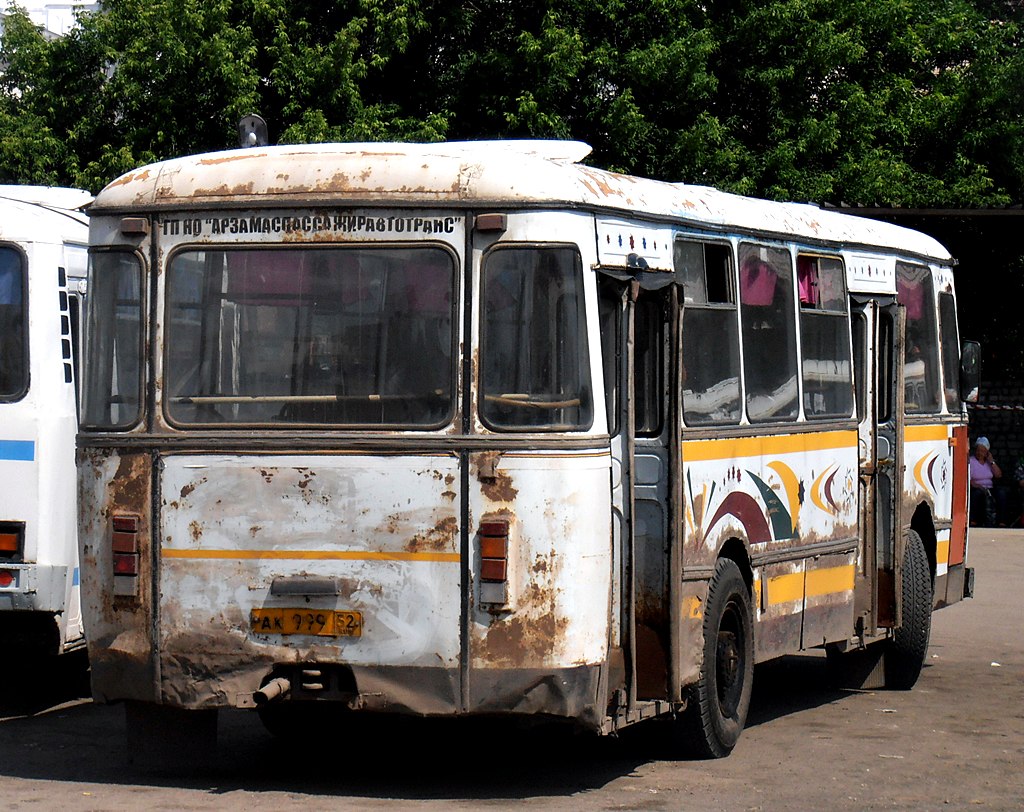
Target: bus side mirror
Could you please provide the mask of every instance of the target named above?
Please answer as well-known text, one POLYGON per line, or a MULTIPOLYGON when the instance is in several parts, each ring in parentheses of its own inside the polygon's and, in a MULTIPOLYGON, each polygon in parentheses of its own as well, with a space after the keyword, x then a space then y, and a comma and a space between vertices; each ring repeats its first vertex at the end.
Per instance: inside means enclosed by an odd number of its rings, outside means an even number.
POLYGON ((975 341, 964 341, 961 348, 960 371, 960 394, 963 401, 971 403, 977 402, 979 393, 980 375, 980 344, 975 341))

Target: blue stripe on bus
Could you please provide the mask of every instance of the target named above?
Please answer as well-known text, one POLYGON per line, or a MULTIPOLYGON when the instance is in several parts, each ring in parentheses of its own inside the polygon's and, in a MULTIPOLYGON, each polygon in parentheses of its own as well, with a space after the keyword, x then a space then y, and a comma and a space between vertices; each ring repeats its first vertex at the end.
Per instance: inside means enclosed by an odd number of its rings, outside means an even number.
POLYGON ((27 461, 33 461, 35 457, 35 441, 7 440, 0 440, 0 460, 27 461))
POLYGON ((80 568, 76 566, 73 570, 73 586, 80 586, 80 568))

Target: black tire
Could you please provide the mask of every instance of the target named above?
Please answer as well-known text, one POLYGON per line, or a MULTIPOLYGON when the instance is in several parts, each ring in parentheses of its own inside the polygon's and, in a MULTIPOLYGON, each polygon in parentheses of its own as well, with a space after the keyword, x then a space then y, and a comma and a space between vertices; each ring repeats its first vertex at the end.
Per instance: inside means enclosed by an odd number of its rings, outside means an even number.
POLYGON ((690 755, 702 758, 720 758, 728 755, 735 746, 744 727, 750 702, 753 678, 753 623, 749 591, 738 566, 730 559, 719 559, 710 583, 704 609, 703 634, 704 643, 703 660, 698 681, 689 688, 686 709, 677 721, 674 733, 678 745, 690 755))
POLYGON ((886 688, 894 690, 909 690, 915 685, 923 666, 929 642, 933 600, 933 586, 930 566, 921 538, 916 531, 910 530, 907 538, 902 571, 901 626, 894 631, 892 639, 887 644, 884 666, 886 688))

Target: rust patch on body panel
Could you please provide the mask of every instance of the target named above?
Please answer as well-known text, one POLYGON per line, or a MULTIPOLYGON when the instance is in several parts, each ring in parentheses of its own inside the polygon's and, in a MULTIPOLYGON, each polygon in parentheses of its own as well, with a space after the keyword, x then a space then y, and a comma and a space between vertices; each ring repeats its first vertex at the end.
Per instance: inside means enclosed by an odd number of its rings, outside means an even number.
POLYGON ((146 453, 125 453, 104 449, 90 449, 79 453, 79 462, 82 472, 80 496, 80 519, 82 608, 92 673, 93 694, 99 700, 137 699, 152 700, 155 692, 151 637, 152 597, 152 574, 151 457, 146 453), (136 591, 116 595, 111 546, 112 519, 116 514, 138 517, 138 575, 131 581, 136 591))
POLYGON ((207 477, 202 477, 199 481, 195 482, 189 483, 182 487, 180 493, 180 499, 183 500, 187 498, 197 487, 203 484, 207 481, 207 477))
POLYGON ((150 176, 150 172, 148 169, 144 169, 137 174, 129 173, 115 180, 108 184, 109 187, 126 186, 134 182, 140 182, 149 180, 150 176))
POLYGON ((458 531, 458 519, 453 516, 447 516, 439 521, 435 526, 424 533, 418 533, 404 546, 407 552, 436 552, 449 550, 454 547, 454 540, 458 531))
POLYGON ((209 166, 213 166, 245 160, 258 159, 262 159, 267 157, 267 153, 256 150, 249 149, 227 154, 223 154, 217 157, 205 158, 198 160, 198 165, 209 166))
POLYGON ((493 480, 485 481, 481 481, 481 489, 484 496, 489 500, 493 502, 513 502, 518 494, 518 490, 513 485, 513 479, 509 474, 498 471, 493 480))
POLYGON ((474 649, 474 659, 485 661, 488 667, 539 667, 546 662, 569 626, 570 620, 559 605, 560 590, 552 585, 557 582, 557 571, 561 569, 553 560, 544 566, 544 572, 551 572, 544 580, 531 582, 517 598, 515 613, 491 617, 487 626, 479 631, 474 649))
POLYGON ((117 471, 107 486, 108 496, 106 507, 107 516, 119 510, 138 514, 147 509, 149 502, 149 461, 146 456, 137 455, 122 455, 119 460, 117 471))

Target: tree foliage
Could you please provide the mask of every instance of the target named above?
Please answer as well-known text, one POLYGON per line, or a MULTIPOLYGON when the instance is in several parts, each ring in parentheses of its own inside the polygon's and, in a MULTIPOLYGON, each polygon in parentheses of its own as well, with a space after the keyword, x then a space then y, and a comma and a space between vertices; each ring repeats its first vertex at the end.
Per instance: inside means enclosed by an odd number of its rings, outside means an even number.
POLYGON ((759 196, 832 202, 926 206, 973 206, 1020 202, 1024 196, 1024 54, 1020 47, 1024 7, 1016 0, 729 0, 713 4, 691 0, 260 0, 107 0, 64 39, 45 40, 22 15, 7 17, 0 48, 0 180, 98 188, 121 172, 155 159, 233 146, 238 118, 253 111, 267 118, 276 142, 414 140, 508 137, 574 138, 592 143, 594 164, 636 174, 712 185, 759 196))

